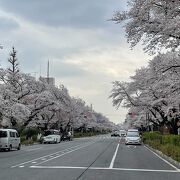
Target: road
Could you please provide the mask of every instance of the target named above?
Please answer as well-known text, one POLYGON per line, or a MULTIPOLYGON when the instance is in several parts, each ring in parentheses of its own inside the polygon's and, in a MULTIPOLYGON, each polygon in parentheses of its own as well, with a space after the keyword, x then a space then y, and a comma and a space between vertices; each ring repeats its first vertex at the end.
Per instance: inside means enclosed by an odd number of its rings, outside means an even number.
POLYGON ((174 166, 159 157, 143 145, 139 146, 130 145, 126 146, 123 141, 123 139, 111 137, 108 135, 94 137, 77 139, 70 142, 62 142, 59 144, 44 144, 29 146, 25 146, 19 151, 15 150, 10 152, 0 152, 0 180, 172 180, 180 180, 180 170, 174 166))

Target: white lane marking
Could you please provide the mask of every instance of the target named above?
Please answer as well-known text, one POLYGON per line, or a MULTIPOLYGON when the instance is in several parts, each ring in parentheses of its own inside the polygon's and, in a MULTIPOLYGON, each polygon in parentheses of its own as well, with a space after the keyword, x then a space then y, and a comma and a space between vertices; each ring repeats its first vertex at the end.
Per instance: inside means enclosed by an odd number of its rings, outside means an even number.
POLYGON ((159 158, 169 165, 175 169, 180 172, 180 169, 179 169, 175 166, 166 160, 164 159, 156 153, 154 152, 146 146, 144 147, 147 149, 159 158))
POLYGON ((77 148, 64 153, 60 155, 46 160, 39 163, 37 163, 37 165, 42 164, 44 163, 52 160, 63 156, 70 153, 78 150, 91 145, 95 143, 96 142, 93 142, 86 145, 82 146, 81 146, 77 148))
MULTIPOLYGON (((49 154, 38 158, 30 160, 13 166, 11 166, 11 168, 14 168, 22 165, 33 162, 33 161, 41 160, 42 158, 48 158, 50 156, 58 153, 62 153, 64 150, 59 151, 51 154, 49 154)), ((67 148, 67 149, 75 148, 75 147, 81 146, 83 144, 77 145, 73 147, 67 148)), ((66 149, 65 149, 66 150, 66 149)))
POLYGON ((25 150, 23 151, 32 151, 42 149, 42 147, 38 147, 40 148, 37 148, 25 150))
POLYGON ((111 161, 109 168, 113 168, 114 163, 118 150, 119 146, 119 142, 116 148, 115 152, 111 161))
POLYGON ((86 169, 89 167, 77 167, 63 166, 30 166, 30 168, 44 169, 86 169))
POLYGON ((132 171, 147 172, 160 172, 175 173, 180 173, 179 171, 173 170, 165 170, 149 169, 138 169, 122 168, 112 168, 96 167, 81 167, 65 166, 30 166, 30 168, 45 169, 87 169, 87 168, 91 170, 109 170, 124 171, 132 171))

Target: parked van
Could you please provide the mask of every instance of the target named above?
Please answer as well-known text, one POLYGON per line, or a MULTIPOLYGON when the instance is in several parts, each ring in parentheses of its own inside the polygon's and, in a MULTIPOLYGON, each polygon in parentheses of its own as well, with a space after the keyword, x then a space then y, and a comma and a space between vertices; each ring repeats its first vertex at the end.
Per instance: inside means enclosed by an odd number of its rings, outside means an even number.
POLYGON ((20 143, 20 139, 19 135, 17 131, 13 129, 0 129, 0 149, 8 150, 9 151, 13 149, 14 148, 18 150, 20 150, 21 145, 20 143))

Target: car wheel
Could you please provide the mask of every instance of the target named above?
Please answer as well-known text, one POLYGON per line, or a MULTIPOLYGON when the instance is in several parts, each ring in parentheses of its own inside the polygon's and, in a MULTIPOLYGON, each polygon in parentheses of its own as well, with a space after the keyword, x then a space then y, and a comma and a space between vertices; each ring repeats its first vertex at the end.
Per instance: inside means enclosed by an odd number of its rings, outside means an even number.
POLYGON ((10 145, 8 149, 8 151, 11 151, 12 149, 12 145, 10 145))
POLYGON ((17 149, 18 150, 22 149, 21 148, 21 144, 20 143, 17 149))

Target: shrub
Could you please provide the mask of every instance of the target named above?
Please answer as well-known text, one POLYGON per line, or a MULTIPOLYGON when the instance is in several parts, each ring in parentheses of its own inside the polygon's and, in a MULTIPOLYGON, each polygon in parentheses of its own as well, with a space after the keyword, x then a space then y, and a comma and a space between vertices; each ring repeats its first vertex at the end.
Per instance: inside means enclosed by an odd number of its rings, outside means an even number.
POLYGON ((102 133, 96 132, 75 132, 74 134, 74 138, 86 137, 95 136, 100 134, 102 133))
POLYGON ((168 156, 169 156, 175 160, 180 162, 180 135, 162 135, 158 132, 145 132, 143 135, 143 142, 160 151, 168 156))
POLYGON ((38 129, 34 128, 27 128, 29 129, 24 129, 22 132, 22 136, 26 136, 27 138, 27 139, 34 136, 35 134, 37 137, 38 132, 39 134, 40 132, 38 129))
POLYGON ((33 135, 32 138, 32 139, 35 143, 37 140, 37 135, 33 135))
POLYGON ((26 140, 22 142, 21 143, 21 144, 26 145, 31 145, 35 142, 31 139, 27 139, 29 140, 26 140))

